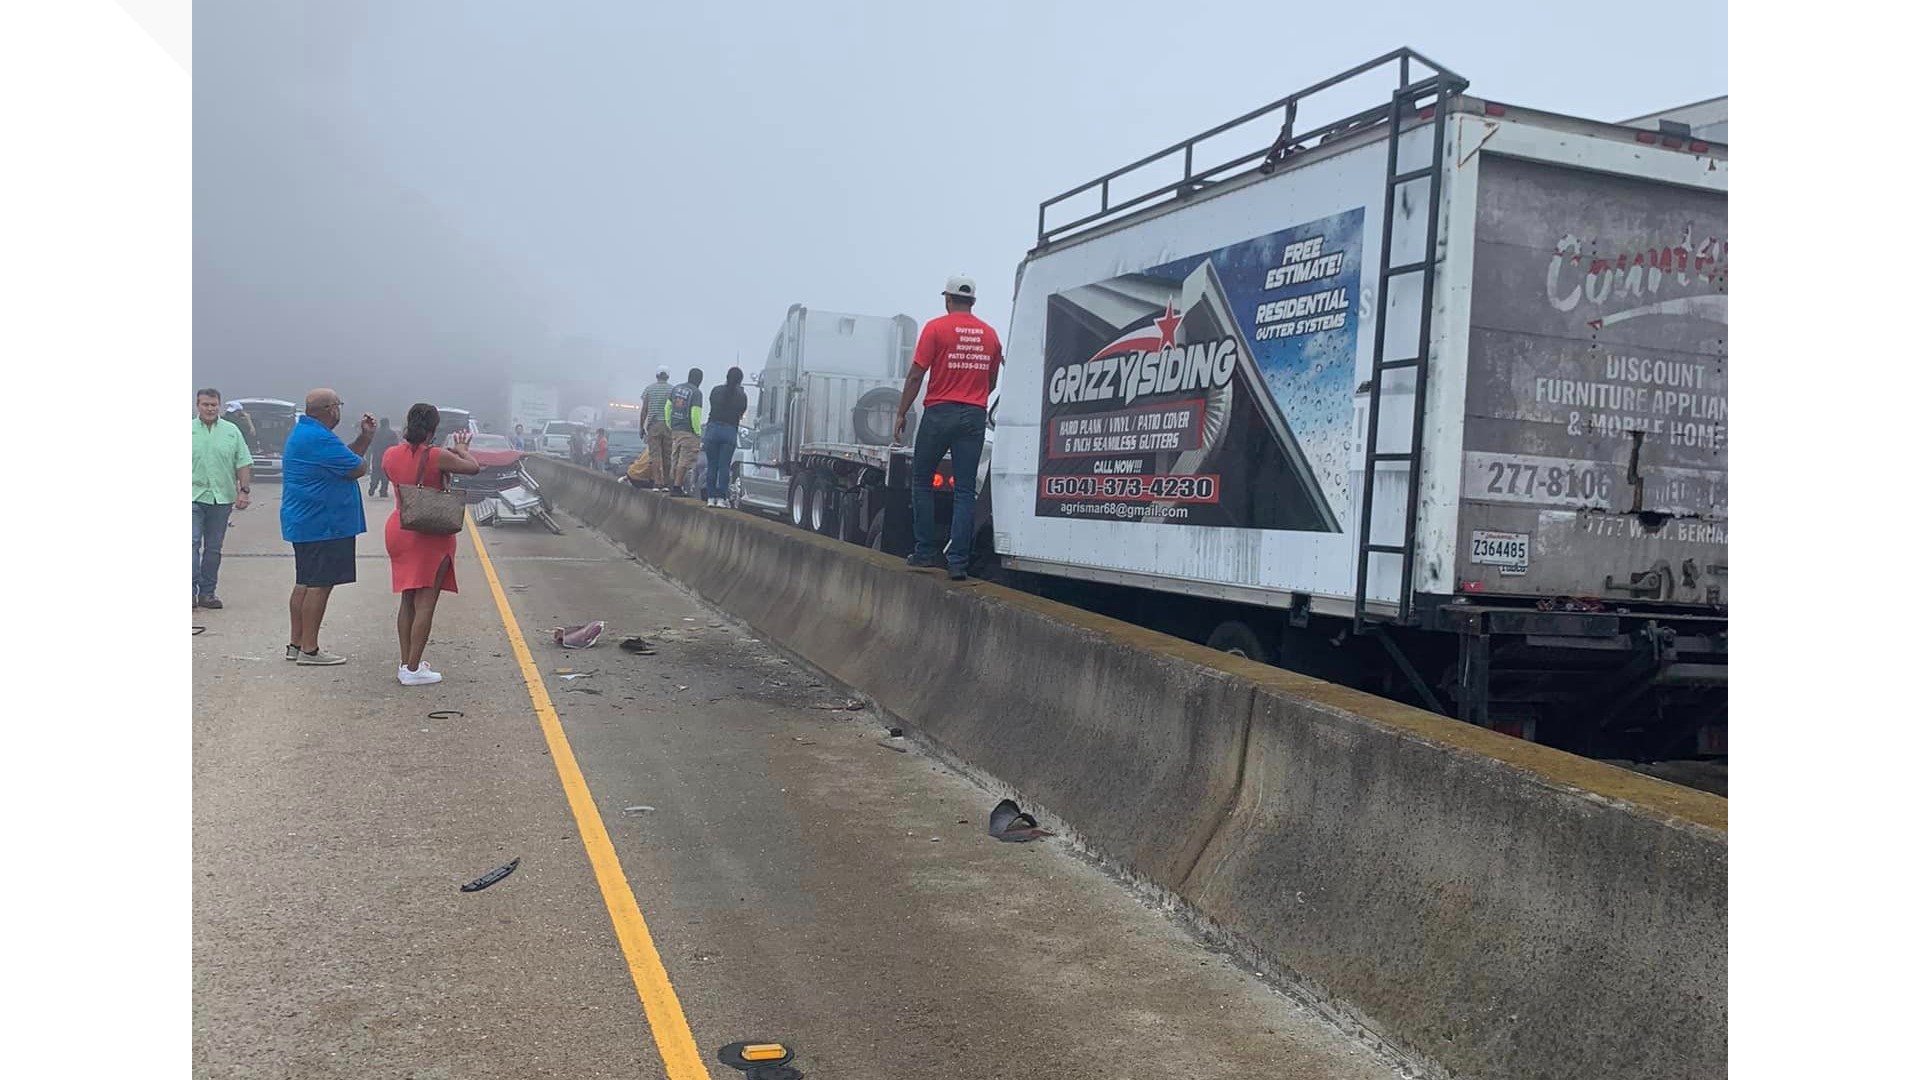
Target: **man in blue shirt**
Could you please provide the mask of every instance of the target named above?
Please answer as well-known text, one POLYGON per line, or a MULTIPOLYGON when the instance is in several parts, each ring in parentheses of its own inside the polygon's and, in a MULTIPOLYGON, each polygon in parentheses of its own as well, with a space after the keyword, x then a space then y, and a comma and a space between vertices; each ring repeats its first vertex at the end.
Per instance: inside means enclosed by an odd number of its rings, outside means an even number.
POLYGON ((358 479, 369 470, 365 456, 379 425, 371 414, 361 416, 358 437, 350 447, 332 432, 341 421, 343 402, 332 389, 315 389, 306 396, 305 412, 287 438, 283 452, 281 523, 283 538, 294 546, 296 583, 289 604, 292 631, 285 658, 306 666, 331 666, 345 663, 344 657, 320 651, 318 635, 332 587, 355 581, 356 537, 367 530, 358 479))

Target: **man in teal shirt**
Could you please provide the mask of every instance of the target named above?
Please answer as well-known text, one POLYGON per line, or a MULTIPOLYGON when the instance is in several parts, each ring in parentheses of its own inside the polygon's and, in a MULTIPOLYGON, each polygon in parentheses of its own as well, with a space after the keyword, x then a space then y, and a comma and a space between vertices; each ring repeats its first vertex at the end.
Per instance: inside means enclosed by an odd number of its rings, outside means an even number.
POLYGON ((219 416, 223 398, 218 390, 210 388, 196 392, 196 416, 193 423, 192 463, 193 471, 193 569, 194 607, 218 609, 224 606, 215 593, 224 539, 232 510, 249 507, 252 458, 239 427, 219 416))

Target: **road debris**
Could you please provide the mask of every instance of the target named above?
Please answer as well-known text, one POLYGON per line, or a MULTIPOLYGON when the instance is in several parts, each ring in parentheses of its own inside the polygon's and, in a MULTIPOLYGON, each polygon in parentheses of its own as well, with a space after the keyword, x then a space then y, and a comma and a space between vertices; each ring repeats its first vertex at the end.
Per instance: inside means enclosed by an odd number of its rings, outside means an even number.
POLYGON ((746 1074, 749 1080, 802 1080, 803 1074, 797 1069, 789 1066, 795 1053, 791 1046, 778 1041, 761 1039, 738 1041, 719 1048, 715 1055, 721 1063, 746 1074))
POLYGON ((499 882, 514 872, 521 860, 517 857, 503 866, 497 868, 462 886, 460 892, 475 892, 483 890, 499 882))
POLYGON ((605 630, 605 621, 596 620, 583 625, 561 628, 554 628, 553 633, 556 644, 565 649, 591 648, 605 630))
POLYGON ((597 689, 586 687, 574 687, 570 686, 563 689, 563 693, 575 693, 596 696, 601 696, 602 692, 597 689))
POLYGON ((1017 804, 1012 799, 1002 799, 990 814, 988 831, 993 838, 1010 843, 1025 843, 1055 834, 1038 827, 1036 819, 1031 815, 1021 811, 1017 804))
POLYGON ((564 681, 569 681, 591 677, 593 672, 570 672, 559 676, 564 681))
POLYGON ((650 805, 633 805, 622 808, 624 813, 635 814, 650 813, 655 812, 656 808, 650 805))
POLYGON ((427 714, 428 719, 433 720, 444 720, 459 717, 464 717, 464 713, 459 710, 453 710, 449 709, 432 711, 427 714))
POLYGON ((619 647, 624 651, 638 655, 654 655, 658 651, 641 636, 632 636, 621 641, 619 647))
POLYGON ((903 754, 909 753, 909 747, 898 745, 883 742, 878 745, 886 749, 903 754))

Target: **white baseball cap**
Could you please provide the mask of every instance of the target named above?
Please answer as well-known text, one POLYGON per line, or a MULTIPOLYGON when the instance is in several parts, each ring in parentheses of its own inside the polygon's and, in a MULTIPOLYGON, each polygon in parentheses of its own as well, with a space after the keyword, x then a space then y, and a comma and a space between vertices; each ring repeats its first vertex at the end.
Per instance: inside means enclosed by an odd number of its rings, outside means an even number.
POLYGON ((656 376, 658 378, 666 378, 670 377, 670 372, 668 366, 662 365, 657 369, 656 376))
POLYGON ((970 300, 977 298, 977 292, 975 282, 971 277, 960 275, 955 275, 948 278, 943 295, 957 297, 970 300))

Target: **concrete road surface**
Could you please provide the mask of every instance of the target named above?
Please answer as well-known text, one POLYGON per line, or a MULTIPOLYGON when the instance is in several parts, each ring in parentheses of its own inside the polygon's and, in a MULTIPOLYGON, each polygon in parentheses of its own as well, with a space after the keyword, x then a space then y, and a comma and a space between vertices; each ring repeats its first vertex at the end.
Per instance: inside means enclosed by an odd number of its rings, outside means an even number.
POLYGON ((382 528, 391 503, 370 500, 355 584, 336 589, 321 643, 351 660, 339 668, 301 668, 283 660, 293 559, 279 537, 273 487, 256 508, 235 515, 219 590, 227 609, 195 613, 194 664, 194 1075, 213 1078, 733 1077, 712 1051, 738 1039, 779 1039, 797 1050, 791 1066, 814 1078, 1353 1078, 1393 1077, 1395 1067, 1217 954, 1054 840, 1013 846, 985 835, 994 796, 887 734, 871 714, 828 709, 850 692, 822 682, 571 521, 564 537, 511 525, 478 531, 558 722, 544 730, 471 534, 460 539, 459 594, 443 599, 428 661, 447 678, 434 688, 402 688, 382 528), (596 827, 570 806, 550 735, 578 761, 581 805, 596 810, 610 848, 595 853, 596 827), (597 648, 563 653, 545 631, 598 617, 610 628, 597 648), (483 892, 458 887, 517 857, 518 870, 483 892), (629 656, 614 645, 635 632, 657 644, 657 656, 629 656), (624 943, 614 929, 624 903, 645 919, 624 943), (648 984, 648 949, 666 978, 648 984))

